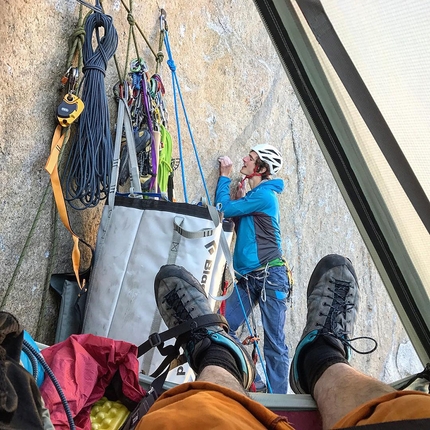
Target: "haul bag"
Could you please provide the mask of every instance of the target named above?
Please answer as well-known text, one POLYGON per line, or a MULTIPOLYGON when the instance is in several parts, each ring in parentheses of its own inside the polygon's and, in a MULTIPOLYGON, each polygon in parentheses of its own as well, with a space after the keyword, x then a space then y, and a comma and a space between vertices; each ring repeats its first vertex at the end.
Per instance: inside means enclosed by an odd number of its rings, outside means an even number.
MULTIPOLYGON (((91 288, 88 293, 83 328, 83 332, 129 342, 139 345, 151 334, 167 329, 159 315, 154 296, 154 278, 163 264, 174 264, 182 266, 196 277, 207 291, 210 287, 222 226, 220 213, 213 207, 207 207, 184 203, 176 203, 160 200, 135 198, 116 196, 114 204, 108 204, 104 207, 98 234, 93 267, 90 280, 91 288)), ((153 349, 140 358, 141 373, 152 374, 163 360, 157 350, 153 349)), ((173 382, 182 382, 188 372, 181 371, 178 379, 167 378, 173 382)))

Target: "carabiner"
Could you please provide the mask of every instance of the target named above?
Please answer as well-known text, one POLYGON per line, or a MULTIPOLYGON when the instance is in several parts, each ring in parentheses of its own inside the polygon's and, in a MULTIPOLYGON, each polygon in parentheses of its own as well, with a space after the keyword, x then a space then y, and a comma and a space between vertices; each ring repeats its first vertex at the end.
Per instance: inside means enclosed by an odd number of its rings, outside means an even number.
POLYGON ((264 270, 264 275, 263 286, 261 292, 261 300, 264 302, 266 302, 267 297, 266 292, 266 281, 269 274, 269 263, 267 263, 264 270))
POLYGON ((68 91, 67 91, 69 95, 74 94, 75 94, 76 90, 76 86, 78 81, 79 73, 79 69, 75 67, 70 67, 68 73, 68 91))
POLYGON ((168 28, 166 18, 167 13, 166 12, 162 7, 160 10, 160 32, 164 31, 164 30, 168 31, 168 28))

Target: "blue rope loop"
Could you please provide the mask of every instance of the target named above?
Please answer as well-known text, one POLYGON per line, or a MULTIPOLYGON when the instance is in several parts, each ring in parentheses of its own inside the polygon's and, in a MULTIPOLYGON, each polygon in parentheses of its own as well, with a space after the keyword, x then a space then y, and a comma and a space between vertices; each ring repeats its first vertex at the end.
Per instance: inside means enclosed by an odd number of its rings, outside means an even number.
POLYGON ((113 19, 109 16, 98 12, 90 15, 85 22, 85 37, 83 47, 84 74, 82 98, 85 107, 79 119, 77 132, 67 160, 65 171, 65 199, 73 208, 79 210, 94 207, 108 196, 113 156, 113 143, 110 128, 110 119, 108 103, 104 81, 109 59, 113 57, 118 45, 118 36, 113 24, 113 19), (92 41, 94 32, 97 43, 96 49, 94 51, 92 41), (100 28, 104 28, 104 35, 100 37, 100 28))

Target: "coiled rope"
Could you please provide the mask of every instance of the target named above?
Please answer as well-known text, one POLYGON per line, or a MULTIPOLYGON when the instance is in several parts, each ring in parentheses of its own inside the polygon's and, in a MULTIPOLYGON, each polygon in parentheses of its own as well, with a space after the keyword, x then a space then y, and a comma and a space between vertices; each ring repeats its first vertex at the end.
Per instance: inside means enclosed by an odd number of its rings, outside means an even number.
POLYGON ((96 12, 87 17, 85 24, 85 38, 83 46, 84 75, 82 97, 85 107, 79 121, 77 136, 69 154, 66 166, 65 197, 69 204, 76 209, 84 209, 95 206, 108 196, 113 155, 113 143, 110 130, 108 102, 105 89, 104 80, 109 59, 114 55, 118 44, 118 36, 113 24, 112 17, 96 12), (93 50, 92 41, 94 31, 96 36, 97 48, 93 50), (100 28, 104 28, 104 36, 100 37, 100 28))

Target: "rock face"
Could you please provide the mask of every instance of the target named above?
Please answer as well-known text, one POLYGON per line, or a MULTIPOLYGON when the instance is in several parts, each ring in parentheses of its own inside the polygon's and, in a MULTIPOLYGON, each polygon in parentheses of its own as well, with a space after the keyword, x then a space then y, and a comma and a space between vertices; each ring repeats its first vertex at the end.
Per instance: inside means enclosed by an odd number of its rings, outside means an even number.
MULTIPOLYGON (((255 8, 252 3, 220 0, 187 2, 183 0, 164 2, 130 0, 136 44, 151 73, 155 72, 155 55, 159 50, 160 25, 159 6, 166 9, 171 54, 197 151, 202 177, 180 103, 178 101, 185 178, 181 178, 180 168, 175 177, 176 200, 184 202, 183 179, 186 185, 188 202, 198 202, 205 193, 205 184, 212 200, 218 175, 218 156, 229 155, 236 165, 235 178, 239 179, 242 158, 255 143, 270 142, 281 150, 285 161, 280 177, 285 180, 285 191, 280 196, 284 253, 293 271, 295 286, 285 328, 291 356, 305 323, 307 282, 315 264, 327 253, 346 254, 356 267, 362 294, 359 318, 355 332, 356 336, 372 336, 380 343, 377 351, 369 356, 353 355, 353 364, 384 381, 393 381, 422 368, 335 183, 255 8)), ((0 178, 2 183, 0 205, 0 288, 1 308, 15 314, 30 333, 39 341, 52 344, 58 313, 58 298, 49 287, 50 273, 71 272, 71 236, 56 217, 48 173, 44 170, 56 124, 56 109, 65 93, 60 80, 68 69, 69 43, 78 25, 80 5, 72 0, 44 0, 34 4, 25 0, 6 1, 0 24, 0 36, 2 43, 0 94, 0 178)), ((115 61, 109 60, 104 84, 110 103, 112 131, 115 123, 116 109, 112 89, 131 59, 137 57, 134 41, 128 43, 130 26, 123 2, 111 0, 102 2, 106 13, 112 16, 119 40, 115 61)), ((69 210, 71 224, 76 233, 94 246, 103 202, 96 207, 83 211, 69 210)), ((164 60, 159 71, 166 89, 165 103, 169 112, 169 129, 174 139, 174 155, 178 156, 179 152, 171 74, 166 49, 163 45, 164 60)), ((82 266, 88 265, 89 253, 83 251, 82 266)), ((262 337, 261 320, 256 309, 258 329, 262 337)))

